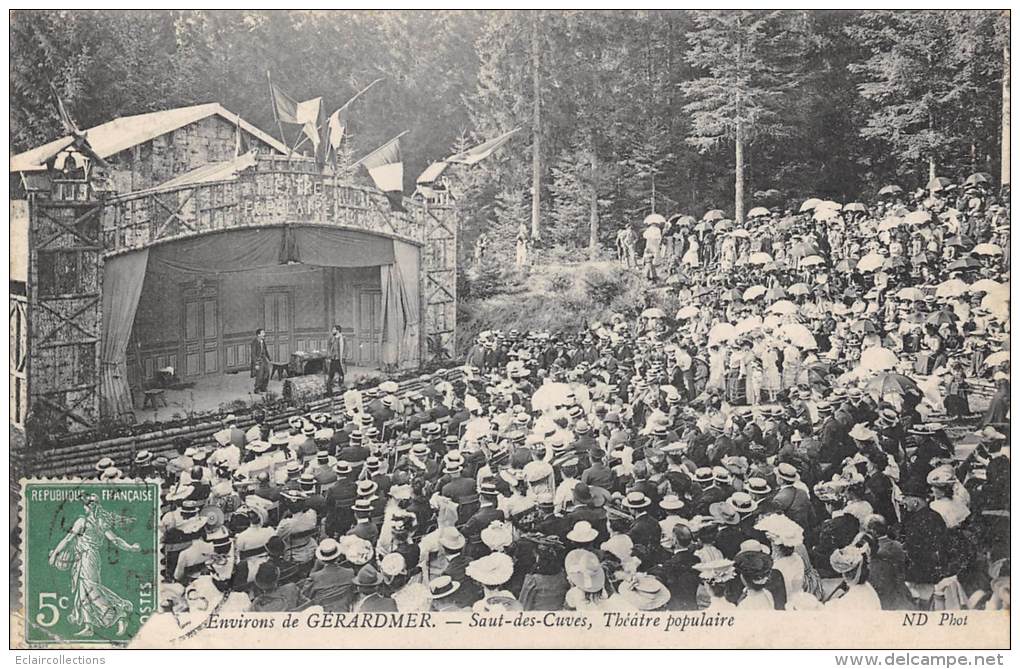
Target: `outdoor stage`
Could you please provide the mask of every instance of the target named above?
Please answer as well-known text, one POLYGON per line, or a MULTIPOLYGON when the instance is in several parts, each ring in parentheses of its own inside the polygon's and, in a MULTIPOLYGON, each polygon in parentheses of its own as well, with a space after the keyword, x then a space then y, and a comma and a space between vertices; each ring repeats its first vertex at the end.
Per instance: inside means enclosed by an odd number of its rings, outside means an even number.
MULTIPOLYGON (((168 388, 163 391, 167 407, 158 402, 159 406, 141 408, 142 400, 141 393, 137 398, 135 413, 138 422, 150 421, 155 422, 166 421, 192 413, 205 412, 222 408, 227 411, 226 405, 239 400, 251 405, 268 395, 254 395, 253 390, 253 380, 247 372, 240 372, 202 377, 187 388, 176 389, 168 388)), ((377 375, 379 370, 369 367, 349 366, 346 369, 345 384, 349 385, 366 376, 377 375)), ((268 392, 278 397, 282 395, 284 381, 273 377, 269 383, 268 392)), ((340 401, 340 395, 336 394, 337 400, 340 401)))

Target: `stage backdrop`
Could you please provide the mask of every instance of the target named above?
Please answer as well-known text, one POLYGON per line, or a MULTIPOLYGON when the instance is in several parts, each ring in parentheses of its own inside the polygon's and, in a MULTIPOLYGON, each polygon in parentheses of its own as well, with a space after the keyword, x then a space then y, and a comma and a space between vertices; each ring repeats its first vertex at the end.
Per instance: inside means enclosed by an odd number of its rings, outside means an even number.
POLYGON ((380 267, 383 308, 383 326, 380 333, 381 360, 386 365, 413 367, 419 363, 420 297, 419 275, 420 249, 415 245, 361 232, 318 227, 287 226, 283 228, 227 231, 158 245, 111 258, 105 264, 103 293, 102 392, 104 416, 114 418, 131 411, 132 403, 126 371, 126 353, 146 271, 150 267, 156 272, 201 276, 212 276, 298 265, 328 268, 353 268, 380 267))

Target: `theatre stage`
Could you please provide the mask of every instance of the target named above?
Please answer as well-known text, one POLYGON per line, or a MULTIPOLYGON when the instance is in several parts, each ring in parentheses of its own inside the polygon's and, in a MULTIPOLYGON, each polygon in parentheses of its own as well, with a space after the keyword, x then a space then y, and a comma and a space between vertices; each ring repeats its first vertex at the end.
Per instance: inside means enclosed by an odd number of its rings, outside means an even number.
MULTIPOLYGON (((251 404, 267 396, 253 394, 253 380, 247 372, 206 376, 196 381, 193 386, 181 389, 165 389, 164 394, 167 406, 150 407, 140 408, 141 397, 136 405, 135 411, 137 422, 154 421, 165 421, 192 413, 202 412, 219 409, 223 405, 239 400, 251 404)), ((370 367, 348 366, 346 370, 345 384, 352 384, 364 377, 379 374, 378 370, 370 367)), ((274 378, 269 381, 268 391, 278 397, 282 396, 283 380, 274 378)))

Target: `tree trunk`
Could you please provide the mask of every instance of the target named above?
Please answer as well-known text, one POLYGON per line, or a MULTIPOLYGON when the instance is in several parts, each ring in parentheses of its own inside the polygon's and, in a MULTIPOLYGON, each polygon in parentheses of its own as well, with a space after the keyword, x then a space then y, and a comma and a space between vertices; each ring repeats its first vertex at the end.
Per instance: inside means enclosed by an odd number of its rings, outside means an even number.
POLYGON ((934 157, 930 157, 928 162, 929 170, 929 181, 930 181, 936 178, 936 161, 934 157))
POLYGON ((598 165, 594 137, 592 137, 590 143, 590 163, 591 171, 589 189, 589 239, 588 246, 589 258, 594 260, 597 254, 599 242, 599 222, 598 199, 598 165))
POLYGON ((531 233, 532 240, 538 240, 540 233, 541 148, 540 141, 541 132, 540 117, 539 32, 539 17, 536 10, 532 15, 531 51, 532 61, 533 117, 532 160, 532 190, 531 233))
POLYGON ((738 225, 742 225, 744 218, 744 147, 743 126, 742 122, 739 118, 736 123, 735 138, 735 186, 734 219, 738 225))
POLYGON ((1003 50, 1002 102, 1001 131, 1001 155, 1000 184, 1005 185, 1010 183, 1010 126, 1011 122, 1010 113, 1010 46, 1006 45, 1003 50))

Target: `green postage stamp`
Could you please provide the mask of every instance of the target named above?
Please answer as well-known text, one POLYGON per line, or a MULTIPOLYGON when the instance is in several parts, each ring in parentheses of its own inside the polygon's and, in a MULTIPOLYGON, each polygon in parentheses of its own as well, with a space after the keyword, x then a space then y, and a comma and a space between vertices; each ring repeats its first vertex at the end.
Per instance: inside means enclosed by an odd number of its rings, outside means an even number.
POLYGON ((30 644, 116 645, 128 642, 156 609, 160 557, 157 543, 159 514, 159 487, 155 482, 119 481, 22 481, 23 612, 25 616, 25 643, 30 644))

